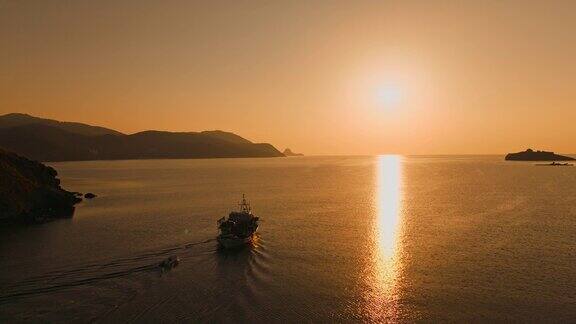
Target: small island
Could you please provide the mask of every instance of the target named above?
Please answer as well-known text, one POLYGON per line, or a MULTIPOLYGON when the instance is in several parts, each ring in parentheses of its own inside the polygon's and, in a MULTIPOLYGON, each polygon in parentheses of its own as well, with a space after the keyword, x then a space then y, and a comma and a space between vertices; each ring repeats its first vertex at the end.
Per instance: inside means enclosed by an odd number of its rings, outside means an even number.
POLYGON ((510 161, 568 161, 575 160, 574 158, 566 156, 555 154, 554 152, 542 151, 535 151, 531 149, 527 149, 526 151, 514 153, 510 153, 505 156, 505 160, 510 161))
POLYGON ((291 150, 290 148, 286 148, 283 152, 284 155, 288 157, 289 156, 302 156, 305 154, 300 153, 296 153, 291 150))

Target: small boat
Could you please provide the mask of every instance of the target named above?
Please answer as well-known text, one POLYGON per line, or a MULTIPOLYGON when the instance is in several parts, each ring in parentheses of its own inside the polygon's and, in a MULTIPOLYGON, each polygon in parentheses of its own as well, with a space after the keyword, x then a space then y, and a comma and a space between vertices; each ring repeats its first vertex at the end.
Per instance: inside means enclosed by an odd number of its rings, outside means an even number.
POLYGON ((220 233, 217 238, 217 240, 222 247, 229 249, 238 248, 250 243, 253 241, 258 225, 259 218, 252 214, 250 203, 245 198, 244 194, 242 200, 239 204, 241 210, 231 212, 228 216, 228 218, 223 217, 217 222, 220 233))
POLYGON ((159 266, 162 272, 166 272, 173 269, 179 265, 180 261, 180 259, 176 256, 172 256, 168 258, 159 263, 159 266))
POLYGON ((545 164, 536 164, 536 166, 572 166, 575 164, 567 163, 568 162, 564 163, 552 162, 551 163, 545 164))

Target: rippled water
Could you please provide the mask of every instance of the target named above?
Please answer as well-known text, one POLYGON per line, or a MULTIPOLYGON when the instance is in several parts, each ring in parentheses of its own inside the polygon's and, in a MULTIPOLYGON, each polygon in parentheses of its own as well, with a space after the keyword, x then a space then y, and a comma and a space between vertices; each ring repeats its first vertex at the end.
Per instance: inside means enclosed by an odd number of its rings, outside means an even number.
POLYGON ((98 193, 99 198, 79 204, 74 218, 31 227, 0 229, 0 322, 24 320, 125 322, 130 321, 292 322, 469 321, 575 321, 576 310, 576 167, 535 167, 530 163, 505 162, 497 156, 441 157, 380 157, 312 157, 257 159, 112 161, 53 163, 68 190, 98 193), (243 193, 248 194, 256 214, 263 219, 255 246, 233 253, 217 250, 215 221, 229 212, 243 193), (157 262, 176 254, 182 261, 178 268, 163 274, 156 268, 157 262))

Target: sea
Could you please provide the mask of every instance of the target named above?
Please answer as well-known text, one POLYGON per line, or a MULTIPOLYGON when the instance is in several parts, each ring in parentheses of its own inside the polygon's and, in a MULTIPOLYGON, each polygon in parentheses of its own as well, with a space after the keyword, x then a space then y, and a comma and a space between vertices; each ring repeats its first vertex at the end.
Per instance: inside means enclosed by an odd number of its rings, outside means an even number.
POLYGON ((505 162, 502 156, 382 156, 319 156, 282 158, 102 161, 49 163, 57 170, 65 190, 96 193, 97 198, 78 204, 74 217, 31 226, 0 228, 0 323, 35 322, 123 322, 259 323, 500 322, 576 322, 576 167, 541 167, 529 162, 505 162), (254 244, 230 252, 217 247, 217 220, 236 209, 244 193, 261 221, 254 244), (180 257, 179 266, 163 273, 157 264, 172 256, 180 257))

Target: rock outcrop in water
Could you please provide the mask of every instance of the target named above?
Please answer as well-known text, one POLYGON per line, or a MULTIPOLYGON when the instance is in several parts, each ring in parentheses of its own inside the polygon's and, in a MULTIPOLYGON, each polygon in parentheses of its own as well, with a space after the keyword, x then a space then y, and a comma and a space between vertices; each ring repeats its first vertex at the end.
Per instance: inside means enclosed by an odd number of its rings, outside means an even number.
POLYGON ((535 151, 531 149, 527 149, 526 151, 515 153, 510 153, 506 155, 505 160, 516 161, 564 161, 575 160, 574 158, 566 156, 558 155, 553 152, 541 151, 535 151))
POLYGON ((0 149, 0 222, 4 223, 9 222, 31 223, 45 221, 53 218, 72 217, 74 210, 74 205, 80 201, 74 193, 66 191, 60 187, 60 181, 57 177, 57 172, 52 168, 9 152, 0 149))
POLYGON ((84 194, 84 198, 89 199, 93 199, 97 197, 98 196, 93 193, 89 193, 91 192, 84 194))
POLYGON ((286 148, 283 152, 284 155, 287 156, 302 156, 305 154, 300 153, 296 153, 291 150, 290 148, 286 148))
POLYGON ((233 133, 221 131, 186 132, 146 131, 128 135, 105 128, 76 123, 67 123, 37 118, 32 116, 20 114, 0 115, 0 147, 32 159, 40 161, 116 160, 125 159, 179 159, 202 158, 263 157, 280 157, 285 156, 273 146, 267 143, 254 143, 233 133))

